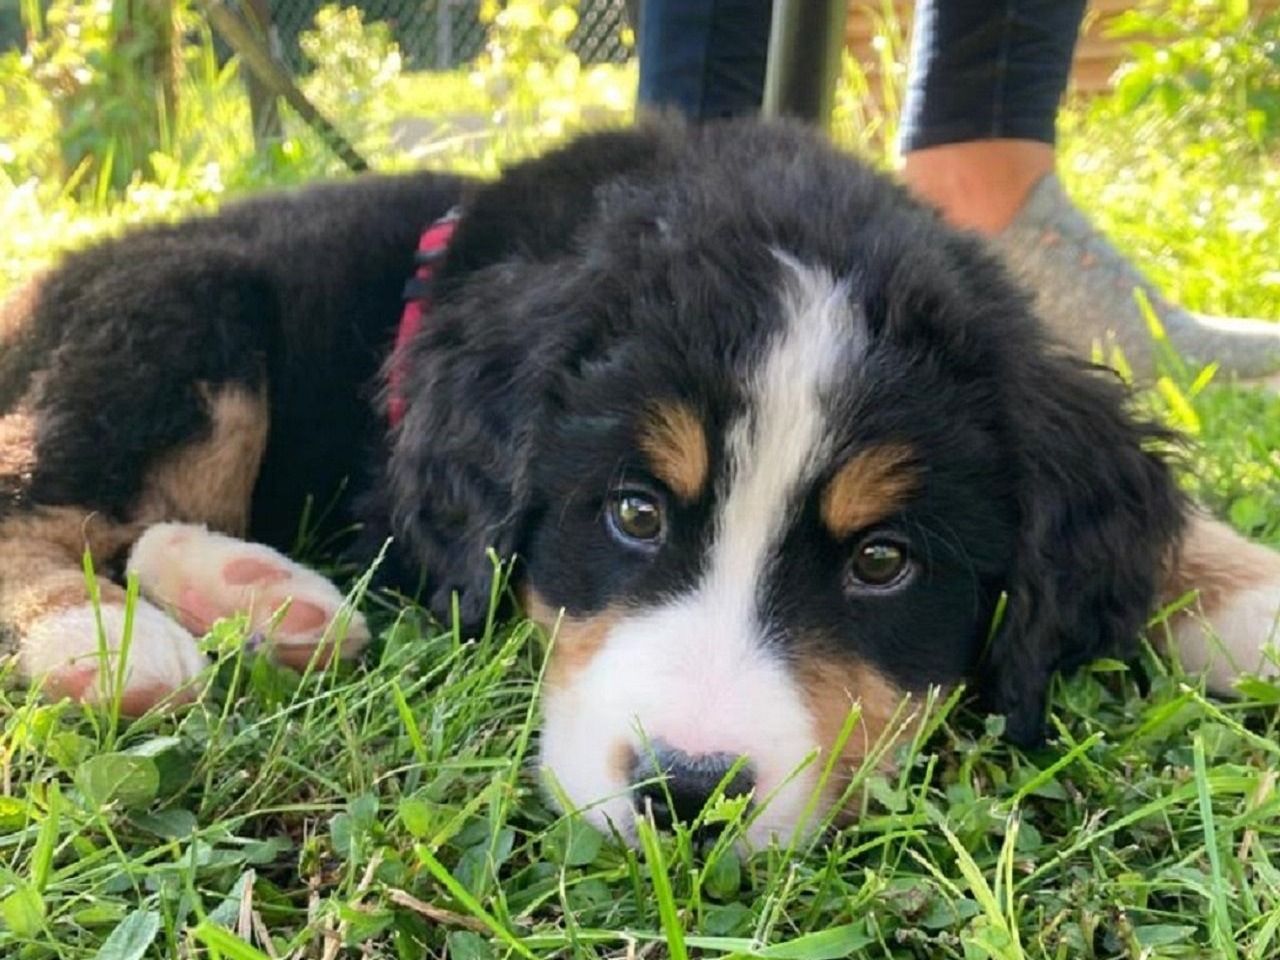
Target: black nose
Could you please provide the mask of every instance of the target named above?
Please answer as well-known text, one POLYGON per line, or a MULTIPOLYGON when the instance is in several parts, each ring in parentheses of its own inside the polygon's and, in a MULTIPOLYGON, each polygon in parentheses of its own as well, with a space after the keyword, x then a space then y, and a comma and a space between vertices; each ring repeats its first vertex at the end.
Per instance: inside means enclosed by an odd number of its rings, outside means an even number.
MULTIPOLYGON (((658 741, 653 741, 639 754, 631 770, 633 803, 640 814, 651 808, 656 826, 668 830, 676 819, 689 824, 695 819, 738 758, 728 753, 689 754, 658 741)), ((730 798, 746 795, 754 785, 754 773, 748 763, 741 766, 724 788, 723 796, 730 798)))

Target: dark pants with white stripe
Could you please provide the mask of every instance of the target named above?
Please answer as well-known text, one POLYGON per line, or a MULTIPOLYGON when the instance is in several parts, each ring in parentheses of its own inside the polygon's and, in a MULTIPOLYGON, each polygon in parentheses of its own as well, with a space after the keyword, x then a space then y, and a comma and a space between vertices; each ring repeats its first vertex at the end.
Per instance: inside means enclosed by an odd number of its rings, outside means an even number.
MULTIPOLYGON (((1057 108, 1067 81, 1086 0, 921 0, 916 5, 908 90, 901 126, 903 152, 948 143, 1008 137, 1053 143, 1057 108)), ((640 103, 673 108, 696 120, 753 113, 760 108, 765 79, 773 3, 769 0, 644 0, 639 25, 640 103)))

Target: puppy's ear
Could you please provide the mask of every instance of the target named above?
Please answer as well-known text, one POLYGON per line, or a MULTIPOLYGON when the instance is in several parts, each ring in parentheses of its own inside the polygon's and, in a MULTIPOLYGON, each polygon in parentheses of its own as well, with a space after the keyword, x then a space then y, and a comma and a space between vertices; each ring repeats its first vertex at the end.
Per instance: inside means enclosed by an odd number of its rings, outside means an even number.
POLYGON ((1160 427, 1133 417, 1126 409, 1127 392, 1112 374, 1062 356, 1050 354, 1019 368, 1020 382, 1011 383, 1011 432, 1015 455, 1020 525, 1005 617, 979 671, 991 707, 1007 716, 1007 735, 1015 744, 1032 744, 1042 737, 1048 687, 1056 670, 1069 671, 1101 656, 1131 657, 1136 651, 1138 633, 1153 607, 1160 576, 1178 542, 1186 507, 1166 462, 1153 447, 1168 447, 1173 437, 1160 427))
POLYGON ((478 270, 511 260, 551 262, 572 249, 578 228, 597 211, 601 187, 613 182, 651 179, 670 162, 671 152, 678 150, 683 128, 678 124, 640 123, 628 129, 603 131, 577 137, 561 147, 511 167, 501 178, 479 190, 469 200, 446 257, 445 283, 471 275, 478 270))
POLYGON ((550 322, 528 314, 529 289, 519 290, 508 276, 485 290, 470 289, 454 303, 443 305, 409 350, 404 390, 409 405, 392 439, 386 477, 387 501, 399 564, 427 584, 426 605, 442 620, 449 619, 453 594, 457 593, 462 621, 469 626, 482 622, 487 612, 493 573, 489 549, 506 559, 518 551, 531 504, 527 480, 538 425, 548 416, 553 402, 549 394, 565 331, 546 332, 532 338, 525 331, 550 322))
POLYGON ((428 587, 428 604, 439 617, 449 617, 452 595, 457 594, 463 621, 475 625, 486 614, 493 571, 489 548, 505 558, 517 552, 532 509, 527 478, 537 427, 554 413, 553 389, 586 322, 567 287, 581 255, 576 246, 579 230, 598 212, 602 187, 614 181, 648 177, 660 164, 670 132, 638 128, 580 137, 561 149, 511 168, 500 179, 477 190, 465 204, 433 293, 437 305, 402 360, 407 411, 393 438, 381 509, 390 515, 397 565, 411 583, 419 573, 428 587))
POLYGON ((453 593, 458 595, 462 620, 478 624, 487 612, 493 571, 488 549, 505 558, 519 551, 532 511, 527 475, 539 427, 556 415, 556 388, 573 358, 582 356, 590 322, 582 303, 588 294, 570 287, 583 255, 578 247, 579 233, 597 213, 607 184, 646 180, 663 167, 680 136, 678 127, 640 127, 579 137, 565 147, 511 168, 498 180, 476 191, 466 202, 434 292, 437 305, 404 360, 407 413, 392 439, 383 508, 390 514, 397 564, 412 582, 419 573, 427 582, 429 607, 441 618, 449 617, 453 593))

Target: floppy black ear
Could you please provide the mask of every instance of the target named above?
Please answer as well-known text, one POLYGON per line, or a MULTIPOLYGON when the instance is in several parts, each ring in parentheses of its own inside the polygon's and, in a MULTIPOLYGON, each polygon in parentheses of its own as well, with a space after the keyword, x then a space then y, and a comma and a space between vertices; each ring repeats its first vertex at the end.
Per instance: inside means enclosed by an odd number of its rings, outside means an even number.
POLYGON ((425 580, 428 604, 436 615, 447 619, 456 592, 463 622, 477 624, 487 613, 493 571, 489 549, 505 558, 519 551, 532 509, 527 479, 538 427, 554 416, 556 386, 588 332, 589 321, 576 306, 569 279, 582 255, 575 249, 578 232, 598 212, 603 185, 644 175, 663 162, 665 133, 657 129, 638 128, 578 138, 567 147, 519 165, 468 198, 433 293, 436 305, 409 349, 403 367, 406 414, 393 435, 380 512, 389 517, 400 580, 425 580))
POLYGON ((1136 651, 1138 632, 1153 608, 1160 577, 1179 539, 1186 505, 1158 448, 1168 448, 1172 434, 1127 412, 1127 392, 1113 374, 1053 353, 1019 367, 1020 382, 1012 383, 1010 416, 1019 494, 1020 529, 1004 619, 980 669, 990 707, 1007 715, 1007 735, 1015 744, 1032 744, 1042 737, 1048 687, 1056 670, 1068 671, 1102 656, 1131 657, 1136 651))
POLYGON ((468 626, 482 622, 488 609, 493 573, 489 550, 506 559, 519 552, 533 509, 528 480, 539 432, 554 418, 559 405, 559 387, 590 328, 590 319, 572 311, 573 292, 560 269, 512 262, 483 272, 436 309, 408 350, 404 386, 407 408, 392 436, 385 478, 385 493, 398 566, 413 580, 426 584, 426 604, 441 620, 450 618, 452 595, 457 594, 461 619, 468 626))

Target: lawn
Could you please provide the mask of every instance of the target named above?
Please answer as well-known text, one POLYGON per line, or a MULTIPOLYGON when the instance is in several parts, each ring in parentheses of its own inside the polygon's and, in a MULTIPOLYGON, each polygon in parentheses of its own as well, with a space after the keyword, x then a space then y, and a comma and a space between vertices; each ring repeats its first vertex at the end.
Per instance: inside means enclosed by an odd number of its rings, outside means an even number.
MULTIPOLYGON (((727 803, 707 814, 728 824, 718 843, 700 847, 684 829, 628 850, 548 806, 535 766, 537 690, 547 639, 528 622, 498 623, 470 638, 389 597, 367 595, 376 641, 361 664, 296 676, 244 651, 242 625, 224 621, 205 641, 217 663, 207 694, 192 708, 135 721, 30 697, 12 682, 0 682, 0 957, 129 960, 145 957, 490 957, 1047 958, 1280 957, 1280 683, 1248 682, 1237 701, 1217 701, 1151 654, 1144 664, 1149 689, 1119 663, 1100 663, 1056 688, 1049 743, 1027 752, 1002 743, 999 723, 956 701, 943 705, 930 731, 903 749, 895 775, 862 769, 851 787, 857 822, 816 839, 742 856, 733 843, 743 811, 727 803)), ((1183 1, 1164 20, 1191 31, 1163 54, 1139 49, 1113 97, 1065 112, 1062 168, 1071 190, 1150 273, 1190 307, 1280 319, 1280 73, 1277 25, 1183 1)), ((57 106, 18 59, 0 56, 0 292, 68 248, 139 222, 210 206, 235 193, 339 172, 321 144, 290 119, 284 143, 255 155, 235 65, 219 65, 197 34, 184 58, 183 111, 163 145, 134 173, 104 162, 103 139, 69 166, 57 106)), ((346 18, 321 26, 353 40, 362 55, 319 65, 305 84, 380 168, 424 161, 485 174, 584 123, 626 119, 634 73, 621 67, 586 76, 547 38, 552 59, 537 69, 480 63, 472 76, 414 77, 399 71, 385 37, 346 18), (408 112, 430 119, 416 144, 396 141, 397 118, 408 112), (339 95, 357 87, 366 93, 353 105, 339 95)), ((1280 547, 1280 398, 1175 365, 1142 400, 1191 436, 1186 485, 1246 533, 1280 547)), ((837 139, 882 161, 893 114, 852 103, 863 77, 847 67, 837 139)))

